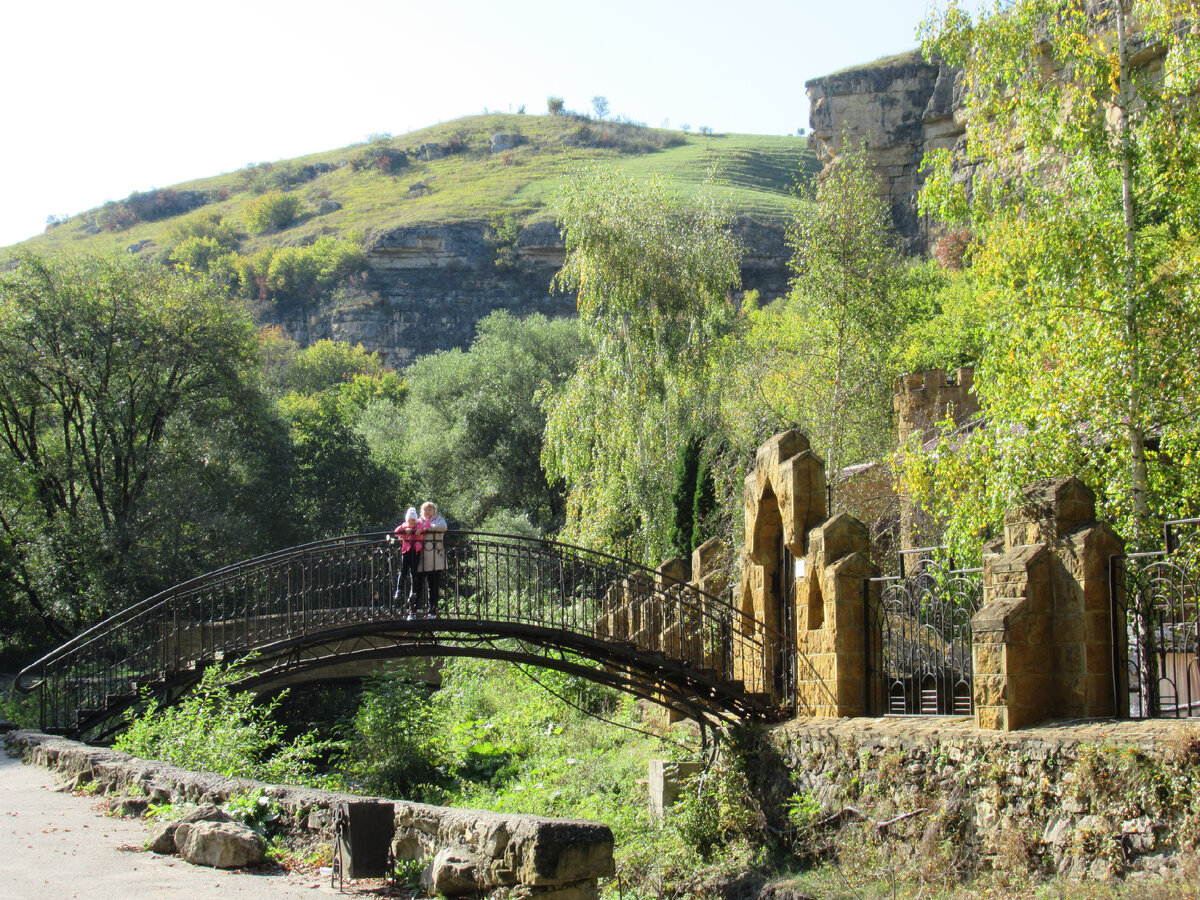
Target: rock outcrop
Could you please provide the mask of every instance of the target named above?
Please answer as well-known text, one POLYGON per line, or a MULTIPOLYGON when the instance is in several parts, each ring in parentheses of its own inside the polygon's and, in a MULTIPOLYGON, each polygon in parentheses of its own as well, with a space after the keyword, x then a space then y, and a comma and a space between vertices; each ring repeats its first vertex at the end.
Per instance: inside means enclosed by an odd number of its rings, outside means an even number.
MULTIPOLYGON (((496 310, 506 310, 519 317, 538 312, 550 317, 576 315, 575 297, 550 291, 551 281, 565 259, 564 245, 555 223, 545 222, 521 229, 514 247, 498 249, 486 222, 413 226, 378 234, 368 247, 369 289, 353 299, 317 311, 276 308, 263 314, 268 324, 279 324, 288 335, 305 346, 325 337, 358 345, 379 353, 385 365, 400 369, 419 356, 452 348, 466 348, 474 338, 477 321, 496 310)), ((734 227, 746 248, 742 266, 743 291, 757 290, 764 301, 784 295, 788 287, 790 254, 783 226, 742 221, 734 227)))
POLYGON ((932 223, 919 215, 916 199, 924 179, 919 171, 924 155, 935 148, 958 149, 965 130, 962 90, 957 70, 943 64, 927 62, 918 49, 805 82, 810 105, 811 146, 825 168, 843 152, 843 146, 864 143, 881 179, 881 191, 890 205, 893 220, 909 252, 925 252, 935 235, 932 223))

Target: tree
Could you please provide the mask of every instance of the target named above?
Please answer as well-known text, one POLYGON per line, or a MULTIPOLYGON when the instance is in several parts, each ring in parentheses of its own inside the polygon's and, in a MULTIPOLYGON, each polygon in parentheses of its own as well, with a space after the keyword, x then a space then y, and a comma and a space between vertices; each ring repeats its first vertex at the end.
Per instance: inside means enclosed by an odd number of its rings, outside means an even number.
POLYGON ((609 104, 607 98, 600 95, 596 95, 591 99, 592 106, 595 113, 596 117, 602 121, 607 117, 609 110, 609 104))
POLYGON ((824 174, 815 203, 802 206, 791 229, 793 283, 788 297, 764 308, 750 308, 747 344, 738 371, 737 408, 728 414, 747 423, 733 428, 743 442, 764 439, 768 434, 745 434, 768 421, 771 431, 797 426, 809 436, 814 450, 824 458, 836 505, 837 473, 850 465, 883 458, 891 449, 894 434, 891 421, 892 372, 888 364, 895 338, 911 315, 904 302, 906 272, 894 239, 887 208, 879 195, 878 178, 863 149, 848 147, 824 174))
POLYGON ((1115 521, 1136 544, 1147 539, 1160 519, 1196 510, 1197 411, 1195 348, 1200 342, 1195 240, 1200 220, 1200 188, 1194 175, 1200 156, 1200 107, 1193 100, 1200 83, 1200 34, 1180 23, 1196 20, 1197 4, 1183 0, 1113 0, 1097 4, 1024 0, 973 18, 956 3, 926 25, 926 50, 962 67, 969 114, 965 158, 974 162, 972 179, 963 179, 948 152, 933 155, 924 206, 951 224, 969 224, 975 237, 973 274, 995 315, 975 383, 989 426, 932 459, 912 456, 905 471, 912 488, 950 518, 952 536, 965 543, 997 517, 1024 480, 1075 471, 1097 489, 1101 514, 1115 521))
POLYGON ((546 395, 547 425, 543 460, 550 478, 563 478, 568 492, 566 539, 657 563, 667 551, 672 467, 679 447, 690 434, 711 432, 717 418, 710 367, 720 340, 736 326, 735 307, 730 293, 739 285, 741 248, 718 209, 700 200, 685 201, 670 192, 662 180, 636 181, 604 169, 590 169, 577 176, 563 196, 560 218, 568 255, 555 281, 556 288, 575 293, 583 329, 594 348, 563 387, 546 395))
POLYGON ((563 98, 555 96, 549 96, 547 99, 547 107, 549 114, 555 116, 562 115, 564 111, 564 102, 563 98))
POLYGON ((420 499, 431 499, 466 528, 510 528, 516 516, 542 534, 561 528, 564 516, 561 487, 549 481, 540 464, 546 416, 536 400, 541 392, 559 388, 585 347, 575 322, 534 315, 523 320, 497 311, 481 320, 469 351, 452 350, 418 359, 405 372, 410 394, 400 414, 399 433, 403 434, 402 465, 413 473, 420 499))
POLYGON ((14 269, 0 277, 0 589, 11 603, 28 612, 51 638, 62 639, 122 602, 138 598, 163 575, 144 560, 134 563, 170 512, 157 506, 162 486, 185 465, 192 467, 188 483, 193 497, 209 489, 209 478, 250 478, 235 437, 253 403, 254 332, 245 311, 228 303, 211 283, 123 259, 50 260, 23 255, 14 269), (197 456, 189 450, 201 443, 212 453, 197 456))

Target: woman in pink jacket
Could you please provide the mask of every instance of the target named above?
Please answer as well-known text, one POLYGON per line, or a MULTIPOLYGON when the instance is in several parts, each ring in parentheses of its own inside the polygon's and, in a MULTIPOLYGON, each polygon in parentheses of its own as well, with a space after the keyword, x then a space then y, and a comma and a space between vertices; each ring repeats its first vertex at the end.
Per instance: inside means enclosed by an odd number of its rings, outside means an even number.
POLYGON ((419 579, 420 564, 425 543, 423 537, 428 525, 419 518, 415 508, 408 508, 405 519, 394 531, 389 541, 399 540, 401 553, 401 569, 397 579, 396 589, 394 597, 396 601, 405 600, 409 619, 414 619, 417 590, 419 586, 419 579))

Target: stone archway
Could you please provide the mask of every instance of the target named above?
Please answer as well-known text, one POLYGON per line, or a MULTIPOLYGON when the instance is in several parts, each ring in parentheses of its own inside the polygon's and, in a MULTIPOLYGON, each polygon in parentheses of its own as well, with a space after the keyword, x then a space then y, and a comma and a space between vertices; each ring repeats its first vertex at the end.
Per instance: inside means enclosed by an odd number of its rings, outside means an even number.
POLYGON ((793 688, 786 682, 785 663, 796 644, 794 599, 798 574, 794 561, 806 557, 808 532, 826 519, 826 492, 824 462, 811 450, 808 439, 799 431, 791 430, 775 435, 758 450, 754 469, 744 483, 745 535, 738 600, 742 613, 764 624, 776 633, 770 637, 765 632, 761 635, 768 650, 765 670, 742 669, 749 689, 772 693, 777 700, 790 702, 793 688))

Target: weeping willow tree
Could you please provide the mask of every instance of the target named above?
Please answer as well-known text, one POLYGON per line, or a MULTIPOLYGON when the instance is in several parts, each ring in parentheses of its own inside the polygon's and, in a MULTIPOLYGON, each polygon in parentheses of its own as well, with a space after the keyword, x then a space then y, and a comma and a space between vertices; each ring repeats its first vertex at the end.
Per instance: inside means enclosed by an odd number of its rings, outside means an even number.
POLYGON ((591 348, 562 387, 543 396, 547 425, 542 459, 549 476, 566 483, 567 517, 563 538, 655 564, 669 553, 668 530, 672 518, 671 475, 679 448, 694 434, 711 434, 717 420, 712 371, 721 339, 737 326, 732 292, 739 284, 740 245, 716 205, 677 197, 662 180, 635 181, 599 167, 580 174, 563 194, 560 224, 565 237, 566 259, 554 286, 575 294, 582 325, 591 348))

